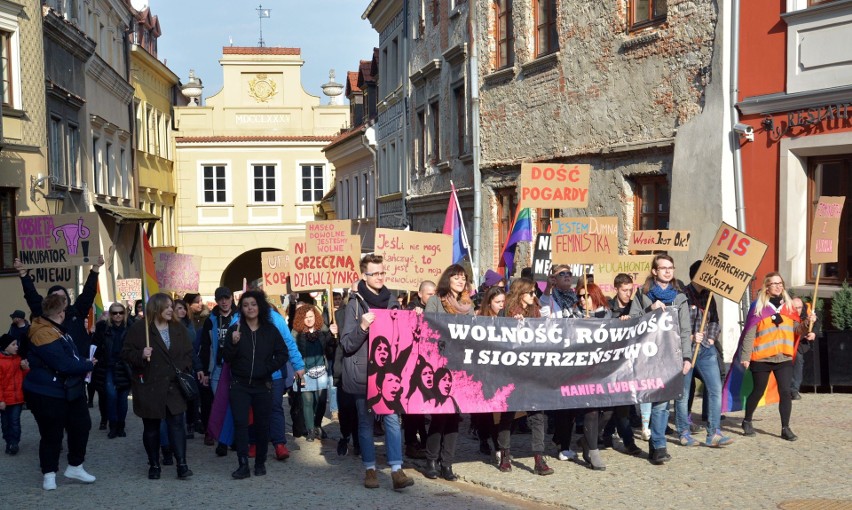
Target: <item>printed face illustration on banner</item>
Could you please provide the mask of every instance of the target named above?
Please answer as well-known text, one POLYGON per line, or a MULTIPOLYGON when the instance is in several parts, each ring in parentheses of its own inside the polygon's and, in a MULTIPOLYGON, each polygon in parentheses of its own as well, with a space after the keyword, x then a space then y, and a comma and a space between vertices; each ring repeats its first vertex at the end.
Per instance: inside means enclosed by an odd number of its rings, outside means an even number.
POLYGON ((538 163, 523 163, 521 169, 521 207, 530 208, 560 209, 565 208, 587 208, 590 174, 590 165, 584 164, 538 163))
POLYGON ((385 285, 388 289, 417 291, 422 280, 438 281, 443 270, 452 263, 452 236, 441 234, 377 228, 375 235, 375 253, 384 257, 385 285))
POLYGON ((100 254, 99 229, 98 213, 79 213, 50 216, 25 216, 16 218, 16 230, 19 258, 26 268, 44 267, 71 267, 92 264, 100 254))
POLYGON ((509 318, 427 314, 394 310, 377 310, 370 331, 367 401, 376 413, 438 414, 602 407, 669 400, 682 391, 682 365, 677 321, 670 311, 661 310, 631 320, 565 319, 532 319, 521 321, 509 318))
POLYGON ((740 300, 752 278, 767 248, 765 244, 739 231, 723 222, 701 263, 693 281, 719 295, 736 302, 740 300))
POLYGON ((576 218, 553 218, 551 225, 551 236, 552 262, 556 264, 591 264, 601 262, 616 262, 619 256, 618 231, 618 217, 578 217, 576 218))
POLYGON ((833 263, 838 261, 838 245, 840 222, 845 201, 845 197, 821 196, 818 201, 814 214, 814 218, 811 232, 810 253, 810 260, 811 264, 833 263))

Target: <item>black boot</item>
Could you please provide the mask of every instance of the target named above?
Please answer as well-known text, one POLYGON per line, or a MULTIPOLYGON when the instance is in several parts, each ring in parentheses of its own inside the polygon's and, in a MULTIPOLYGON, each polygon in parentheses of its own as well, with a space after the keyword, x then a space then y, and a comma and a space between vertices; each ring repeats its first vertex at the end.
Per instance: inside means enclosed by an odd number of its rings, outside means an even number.
POLYGON ((439 475, 437 464, 436 460, 427 460, 426 467, 424 474, 425 477, 431 479, 437 479, 439 475))
POLYGON ((109 429, 108 436, 107 434, 108 439, 113 439, 117 437, 118 437, 117 426, 117 424, 113 422, 109 422, 109 429))
POLYGON ((161 475, 161 470, 159 458, 158 453, 155 451, 154 455, 149 455, 149 465, 148 478, 152 480, 160 479, 161 475))
POLYGON ((790 441, 796 441, 798 438, 789 427, 783 427, 782 430, 781 435, 782 439, 784 439, 790 441))
POLYGON ((120 437, 126 437, 125 427, 125 423, 124 421, 120 421, 116 423, 117 427, 117 436, 120 437))
POLYGON ((264 462, 258 462, 257 460, 255 461, 254 474, 256 476, 262 476, 266 475, 266 471, 265 464, 264 462))
POLYGON ((236 479, 244 479, 250 477, 251 475, 247 456, 238 456, 239 468, 232 473, 232 477, 236 479))
POLYGON ((743 434, 745 436, 755 436, 756 434, 751 420, 745 420, 745 418, 742 422, 743 434))
POLYGON ((187 479, 193 475, 193 472, 189 468, 187 464, 185 459, 177 459, 177 478, 183 480, 187 479))
POLYGON ((454 474, 452 469, 452 465, 448 463, 442 463, 441 471, 441 475, 445 480, 450 481, 458 481, 458 476, 454 474))
POLYGON ((174 459, 173 452, 171 447, 164 446, 161 447, 163 459, 162 462, 163 465, 169 466, 174 464, 174 459))
MULTIPOLYGON (((102 418, 99 425, 99 430, 106 430, 107 428, 107 420, 106 418, 102 418)), ((91 407, 91 403, 90 406, 88 407, 91 407)))

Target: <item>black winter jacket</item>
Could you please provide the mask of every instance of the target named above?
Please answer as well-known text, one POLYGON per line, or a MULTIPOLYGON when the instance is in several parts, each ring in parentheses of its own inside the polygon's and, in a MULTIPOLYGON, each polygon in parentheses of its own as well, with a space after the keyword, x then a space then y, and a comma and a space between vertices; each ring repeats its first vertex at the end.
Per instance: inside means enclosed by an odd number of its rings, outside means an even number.
POLYGON ((260 323, 259 328, 253 333, 245 322, 241 321, 229 328, 226 338, 223 355, 224 360, 230 364, 232 380, 250 384, 260 382, 271 382, 273 373, 279 370, 287 362, 288 357, 283 338, 275 326, 270 323, 260 323), (240 340, 236 344, 232 343, 233 333, 238 329, 240 333, 240 340))

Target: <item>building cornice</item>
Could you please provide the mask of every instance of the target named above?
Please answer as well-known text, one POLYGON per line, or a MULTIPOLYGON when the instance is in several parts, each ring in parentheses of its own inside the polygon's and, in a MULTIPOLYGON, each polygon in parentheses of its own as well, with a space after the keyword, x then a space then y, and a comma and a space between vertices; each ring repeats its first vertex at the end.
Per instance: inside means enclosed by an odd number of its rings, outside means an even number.
MULTIPOLYGON (((134 88, 124 78, 102 59, 99 55, 95 54, 89 61, 87 66, 86 73, 122 102, 128 105, 134 96, 134 88)), ((87 90, 87 94, 96 94, 95 90, 87 90)))
POLYGON ((180 78, 170 69, 163 63, 150 54, 147 50, 137 44, 131 44, 131 56, 137 58, 149 68, 153 70, 162 78, 168 81, 170 85, 175 85, 180 82, 180 78))
POLYGON ((852 85, 847 86, 792 93, 794 94, 780 93, 748 97, 739 102, 737 106, 743 115, 768 114, 798 110, 821 105, 852 102, 852 85))
POLYGON ((83 32, 71 23, 67 21, 47 6, 43 6, 43 29, 45 35, 65 49, 74 57, 83 62, 87 62, 95 52, 96 47, 96 43, 83 32))

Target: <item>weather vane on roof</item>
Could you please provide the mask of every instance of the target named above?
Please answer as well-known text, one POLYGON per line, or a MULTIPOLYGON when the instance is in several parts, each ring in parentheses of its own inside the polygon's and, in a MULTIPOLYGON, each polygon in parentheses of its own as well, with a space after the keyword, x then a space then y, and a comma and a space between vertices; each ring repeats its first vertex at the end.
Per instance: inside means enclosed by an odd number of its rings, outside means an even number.
POLYGON ((260 30, 259 47, 264 47, 264 42, 262 32, 262 22, 263 18, 270 18, 271 9, 262 7, 261 3, 256 10, 258 13, 259 18, 260 30))

